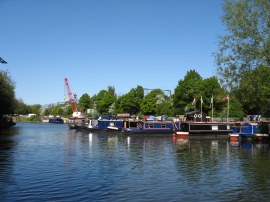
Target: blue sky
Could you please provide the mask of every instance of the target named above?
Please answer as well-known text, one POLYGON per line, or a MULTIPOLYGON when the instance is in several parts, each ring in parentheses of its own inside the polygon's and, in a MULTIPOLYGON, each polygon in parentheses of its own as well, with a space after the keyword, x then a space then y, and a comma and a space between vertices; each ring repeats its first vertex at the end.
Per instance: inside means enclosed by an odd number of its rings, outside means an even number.
POLYGON ((184 78, 188 70, 195 69, 204 79, 215 75, 215 64, 213 54, 218 48, 218 36, 223 35, 225 30, 221 21, 223 0, 217 0, 76 0, 0 0, 0 56, 9 64, 0 64, 1 69, 8 70, 16 85, 16 97, 21 99, 27 104, 46 104, 64 101, 64 77, 68 78, 72 92, 80 96, 86 92, 91 96, 110 86, 114 86, 118 95, 124 94, 140 85, 146 88, 156 88, 174 90, 179 80, 184 78))

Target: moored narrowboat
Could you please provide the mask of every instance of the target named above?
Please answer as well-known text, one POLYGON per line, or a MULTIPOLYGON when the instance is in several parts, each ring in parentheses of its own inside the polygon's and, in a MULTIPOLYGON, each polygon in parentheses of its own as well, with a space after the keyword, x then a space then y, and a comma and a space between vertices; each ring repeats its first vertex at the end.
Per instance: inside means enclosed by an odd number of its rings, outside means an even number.
POLYGON ((122 132, 127 134, 142 133, 154 133, 158 134, 161 133, 168 134, 172 134, 174 130, 174 122, 170 121, 149 121, 131 120, 125 120, 123 124, 122 132))
POLYGON ((86 119, 84 118, 69 118, 66 122, 68 125, 69 129, 77 129, 84 128, 85 126, 86 119))
POLYGON ((264 141, 269 139, 269 122, 238 122, 240 123, 235 123, 232 133, 229 134, 231 140, 250 139, 256 140, 259 141, 264 141))
POLYGON ((175 129, 174 134, 176 136, 180 136, 199 135, 214 135, 212 134, 219 135, 228 135, 228 133, 232 132, 234 124, 235 123, 227 122, 181 122, 177 125, 180 125, 175 129))
POLYGON ((57 118, 50 118, 48 122, 50 123, 59 124, 64 124, 64 120, 59 117, 55 117, 57 118))
POLYGON ((88 126, 86 125, 85 129, 89 131, 107 131, 105 130, 112 131, 121 131, 122 129, 123 124, 123 120, 99 120, 93 119, 95 120, 89 120, 88 125, 88 126))

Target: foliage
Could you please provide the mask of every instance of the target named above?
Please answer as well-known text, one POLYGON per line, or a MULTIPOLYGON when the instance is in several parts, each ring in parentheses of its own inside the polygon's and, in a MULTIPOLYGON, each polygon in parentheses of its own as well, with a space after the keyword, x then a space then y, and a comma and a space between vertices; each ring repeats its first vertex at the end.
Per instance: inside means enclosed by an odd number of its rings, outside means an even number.
POLYGON ((141 112, 146 115, 156 115, 158 110, 158 106, 160 99, 159 97, 165 97, 164 92, 162 90, 158 89, 155 89, 153 90, 145 96, 141 104, 141 112))
POLYGON ((33 113, 37 115, 38 116, 40 116, 41 110, 41 105, 39 104, 34 104, 36 105, 31 105, 29 106, 30 108, 31 113, 33 113))
POLYGON ((201 94, 201 89, 200 87, 203 81, 201 76, 194 70, 189 70, 191 71, 188 71, 183 80, 179 80, 178 84, 174 91, 173 100, 174 107, 176 111, 177 114, 184 114, 186 108, 190 109, 194 109, 193 105, 192 107, 192 102, 194 98, 197 100, 200 98, 201 94))
POLYGON ((20 100, 15 100, 15 114, 24 115, 31 113, 31 111, 30 106, 25 104, 23 101, 24 100, 18 99, 20 100))
POLYGON ((269 117, 270 113, 270 108, 269 110, 270 102, 270 84, 269 80, 270 76, 270 67, 264 66, 259 66, 253 70, 245 73, 241 79, 239 87, 237 91, 237 94, 240 100, 243 105, 246 114, 258 114, 269 117))
POLYGON ((112 104, 116 102, 117 98, 116 94, 115 93, 115 88, 113 86, 109 86, 108 89, 109 90, 101 90, 94 98, 94 103, 96 104, 96 108, 100 114, 104 114, 109 113, 110 106, 112 106, 112 104))
POLYGON ((80 109, 82 109, 85 113, 87 109, 90 109, 91 105, 91 101, 90 96, 86 93, 82 95, 79 100, 79 105, 80 109))
POLYGON ((214 110, 216 113, 220 112, 223 108, 224 107, 224 103, 222 99, 226 93, 224 89, 223 90, 219 83, 217 77, 211 77, 203 80, 201 84, 201 89, 200 91, 203 98, 203 111, 208 114, 210 115, 212 112, 211 98, 213 97, 213 104, 214 110))
POLYGON ((3 70, 0 70, 0 109, 0 116, 4 115, 5 114, 12 114, 14 113, 15 101, 15 94, 14 89, 15 87, 8 72, 3 70))
POLYGON ((71 106, 69 105, 70 106, 66 107, 65 116, 67 117, 71 117, 73 113, 71 106))
POLYGON ((39 116, 35 115, 32 116, 28 119, 32 122, 38 122, 39 120, 39 116))
POLYGON ((222 110, 217 113, 217 116, 223 118, 227 118, 227 116, 237 118, 239 118, 239 120, 242 120, 244 116, 244 111, 242 106, 238 98, 237 99, 237 94, 231 93, 229 97, 229 101, 226 99, 221 99, 221 100, 223 103, 223 108, 220 109, 222 110), (229 115, 228 113, 228 106, 229 108, 229 115), (229 107, 228 105, 229 103, 229 107))
POLYGON ((135 114, 139 113, 140 109, 140 104, 141 104, 144 97, 144 90, 142 86, 137 86, 137 88, 133 88, 126 94, 119 97, 119 102, 116 102, 116 112, 119 113, 125 112, 126 113, 135 114))
POLYGON ((219 49, 215 54, 217 66, 217 72, 219 75, 221 81, 228 90, 232 90, 233 88, 238 86, 241 76, 246 73, 261 65, 270 67, 270 14, 270 1, 266 0, 252 0, 248 1, 244 0, 226 0, 224 6, 224 12, 223 21, 229 33, 219 38, 219 49))
POLYGON ((199 111, 201 107, 203 112, 210 115, 212 112, 211 99, 213 103, 215 114, 221 112, 224 107, 224 102, 223 104, 222 97, 227 94, 224 89, 220 85, 218 81, 217 77, 212 77, 204 79, 194 70, 189 70, 183 80, 180 80, 177 87, 175 89, 175 93, 173 97, 173 103, 177 114, 183 114, 188 111, 192 111, 194 110, 199 111), (201 98, 203 102, 201 106, 201 104, 201 98), (213 101, 212 98, 213 96, 213 101))

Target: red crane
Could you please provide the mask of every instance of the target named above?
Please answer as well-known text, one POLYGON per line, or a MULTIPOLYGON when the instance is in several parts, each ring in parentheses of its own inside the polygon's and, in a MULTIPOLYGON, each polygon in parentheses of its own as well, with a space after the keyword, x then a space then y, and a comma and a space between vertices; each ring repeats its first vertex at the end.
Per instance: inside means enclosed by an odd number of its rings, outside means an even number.
POLYGON ((64 81, 68 96, 70 105, 71 105, 72 110, 73 114, 75 112, 77 112, 76 103, 76 94, 75 97, 71 91, 68 81, 68 79, 66 78, 64 78, 64 81))

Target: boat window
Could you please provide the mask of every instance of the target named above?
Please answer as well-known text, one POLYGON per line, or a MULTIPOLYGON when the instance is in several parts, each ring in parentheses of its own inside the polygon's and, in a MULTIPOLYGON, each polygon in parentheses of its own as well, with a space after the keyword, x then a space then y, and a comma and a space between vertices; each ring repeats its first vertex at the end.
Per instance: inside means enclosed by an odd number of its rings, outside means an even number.
POLYGON ((161 128, 166 128, 166 124, 161 124, 161 128))
POLYGON ((154 128, 154 124, 153 123, 149 123, 149 128, 154 128))
POLYGON ((137 122, 128 122, 130 123, 130 127, 137 127, 137 122))

